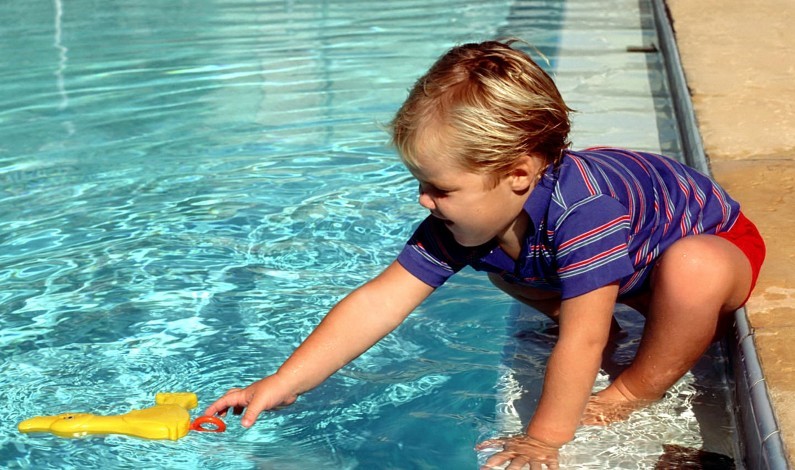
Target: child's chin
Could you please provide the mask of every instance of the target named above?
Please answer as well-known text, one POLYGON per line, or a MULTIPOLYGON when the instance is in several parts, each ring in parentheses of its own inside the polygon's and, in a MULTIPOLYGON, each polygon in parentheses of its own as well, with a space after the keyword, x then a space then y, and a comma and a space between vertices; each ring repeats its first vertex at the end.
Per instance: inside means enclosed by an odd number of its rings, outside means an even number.
POLYGON ((463 237, 454 233, 453 234, 454 238, 456 242, 465 247, 475 247, 483 245, 490 240, 482 240, 469 237, 463 237))

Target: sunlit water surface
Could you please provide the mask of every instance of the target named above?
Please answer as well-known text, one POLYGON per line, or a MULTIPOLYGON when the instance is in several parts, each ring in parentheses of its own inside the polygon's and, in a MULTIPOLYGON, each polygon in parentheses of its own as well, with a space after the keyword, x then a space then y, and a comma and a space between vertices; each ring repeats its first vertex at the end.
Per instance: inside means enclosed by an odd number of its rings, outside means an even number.
MULTIPOLYGON (((247 431, 232 417, 226 434, 192 434, 174 443, 115 436, 70 440, 18 433, 14 425, 29 416, 79 410, 109 415, 149 406, 158 391, 196 391, 202 408, 224 391, 272 373, 337 300, 390 263, 425 212, 415 203, 416 185, 395 156, 384 128, 415 79, 452 44, 510 35, 523 37, 544 52, 570 104, 577 109, 575 145, 614 144, 679 154, 655 58, 625 51, 650 39, 644 2, 623 0, 607 12, 598 2, 421 1, 381 2, 266 1, 120 2, 9 0, 0 16, 0 293, 0 415, 0 466, 47 468, 473 468, 484 459, 471 449, 479 440, 518 430, 538 395, 544 361, 555 338, 542 318, 518 307, 470 270, 454 278, 392 335, 291 407, 265 415, 247 431)), ((570 468, 650 468, 661 456, 664 443, 711 450, 731 454, 722 357, 717 350, 655 407, 611 428, 584 428, 561 455, 570 468), (704 422, 718 435, 705 439, 704 422)), ((641 327, 636 314, 621 317, 632 333, 617 349, 616 363, 627 364, 641 327)))

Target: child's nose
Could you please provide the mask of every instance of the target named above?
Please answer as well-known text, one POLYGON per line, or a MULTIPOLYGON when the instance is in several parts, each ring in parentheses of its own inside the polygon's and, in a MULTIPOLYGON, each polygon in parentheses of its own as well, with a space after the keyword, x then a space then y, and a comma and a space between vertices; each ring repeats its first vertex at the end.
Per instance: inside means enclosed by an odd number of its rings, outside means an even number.
POLYGON ((426 192, 420 189, 418 201, 421 206, 429 210, 435 210, 435 203, 432 197, 426 192))

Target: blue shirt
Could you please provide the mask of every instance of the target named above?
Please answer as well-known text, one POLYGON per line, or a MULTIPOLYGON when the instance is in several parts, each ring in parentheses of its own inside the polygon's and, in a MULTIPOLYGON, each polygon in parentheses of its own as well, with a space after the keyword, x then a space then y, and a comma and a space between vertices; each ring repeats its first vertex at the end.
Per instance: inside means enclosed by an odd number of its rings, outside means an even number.
POLYGON ((507 281, 560 293, 563 299, 575 297, 616 281, 620 284, 619 296, 631 296, 641 289, 656 260, 667 247, 685 236, 729 231, 739 215, 739 204, 730 198, 714 181, 691 168, 665 156, 612 148, 596 148, 578 152, 566 151, 558 167, 549 166, 523 206, 531 221, 518 258, 515 262, 494 241, 478 247, 465 247, 457 243, 442 221, 430 216, 421 223, 398 257, 398 262, 414 276, 433 287, 438 287, 456 272, 468 265, 477 270, 496 273, 507 281))

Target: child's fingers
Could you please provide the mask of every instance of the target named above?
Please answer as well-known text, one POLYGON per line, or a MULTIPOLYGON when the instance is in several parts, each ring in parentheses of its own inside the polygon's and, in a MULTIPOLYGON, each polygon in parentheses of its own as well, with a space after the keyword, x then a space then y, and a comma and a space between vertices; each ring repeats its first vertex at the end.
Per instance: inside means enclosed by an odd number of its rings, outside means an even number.
MULTIPOLYGON (((482 469, 491 469, 499 467, 512 460, 516 456, 505 452, 499 452, 489 458, 481 468, 482 469)), ((524 461, 522 464, 524 465, 524 461)))
POLYGON ((268 397, 264 394, 258 396, 254 396, 246 408, 241 421, 242 426, 246 428, 251 427, 256 421, 261 412, 267 409, 271 409, 274 405, 268 401, 268 397))
POLYGON ((218 402, 217 401, 204 410, 204 416, 212 416, 217 414, 222 417, 227 414, 228 407, 218 402))
POLYGON ((259 414, 263 411, 264 407, 255 407, 251 405, 247 407, 241 419, 241 425, 246 428, 252 427, 256 421, 259 414))
POLYGON ((255 423, 260 411, 254 411, 249 407, 246 412, 243 416, 241 420, 241 425, 245 428, 251 427, 255 423))
POLYGON ((231 389, 223 396, 210 405, 204 412, 204 416, 211 416, 217 414, 221 416, 224 416, 230 408, 234 408, 246 405, 240 399, 244 399, 244 395, 240 389, 231 389))
POLYGON ((274 382, 272 378, 268 377, 252 384, 244 389, 233 388, 204 411, 206 416, 211 416, 215 414, 224 415, 231 409, 236 416, 243 413, 241 424, 247 428, 253 425, 262 411, 293 403, 297 399, 295 395, 287 395, 277 389, 275 394, 273 385, 279 382, 274 382))
POLYGON ((504 446, 504 439, 490 439, 480 443, 475 446, 475 450, 479 451, 489 449, 494 449, 498 448, 502 449, 504 446))

